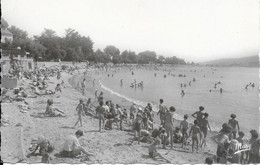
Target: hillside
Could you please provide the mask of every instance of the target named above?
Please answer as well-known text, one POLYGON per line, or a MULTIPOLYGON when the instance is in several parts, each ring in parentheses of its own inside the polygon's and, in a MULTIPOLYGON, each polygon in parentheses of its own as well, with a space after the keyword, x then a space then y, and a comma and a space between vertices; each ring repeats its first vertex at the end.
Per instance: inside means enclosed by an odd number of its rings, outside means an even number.
POLYGON ((258 67, 259 65, 259 56, 257 55, 255 56, 246 57, 240 58, 227 58, 214 60, 200 63, 202 65, 219 66, 234 66, 251 67, 258 67))

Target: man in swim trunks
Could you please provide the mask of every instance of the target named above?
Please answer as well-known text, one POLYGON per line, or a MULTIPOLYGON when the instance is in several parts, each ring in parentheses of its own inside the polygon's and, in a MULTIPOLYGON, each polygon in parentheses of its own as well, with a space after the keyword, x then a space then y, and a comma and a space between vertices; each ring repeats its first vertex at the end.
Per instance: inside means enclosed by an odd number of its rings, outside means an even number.
POLYGON ((204 136, 203 140, 201 144, 201 149, 204 144, 206 147, 206 140, 208 128, 211 130, 208 120, 208 113, 204 113, 204 117, 201 121, 201 123, 200 128, 204 136))
POLYGON ((228 122, 228 125, 231 126, 232 130, 232 135, 231 133, 230 139, 236 139, 236 135, 239 130, 240 130, 238 121, 234 118, 236 118, 236 115, 235 114, 231 114, 231 118, 228 122), (233 138, 232 136, 233 134, 233 138))
POLYGON ((90 153, 85 150, 80 144, 78 139, 82 136, 83 136, 83 132, 82 130, 78 130, 75 134, 76 135, 69 135, 66 139, 61 152, 60 154, 61 154, 67 157, 75 157, 81 154, 81 152, 87 156, 92 156, 94 155, 90 153))
POLYGON ((166 137, 163 144, 163 148, 165 149, 166 141, 170 136, 171 140, 170 138, 171 145, 171 150, 173 146, 173 128, 174 130, 173 124, 174 120, 173 116, 173 112, 175 112, 175 107, 171 106, 170 109, 170 111, 168 111, 165 113, 164 120, 164 125, 167 136, 166 137))
POLYGON ((103 106, 103 101, 100 101, 99 104, 100 105, 96 107, 96 114, 99 120, 99 130, 101 133, 103 128, 104 130, 104 124, 105 120, 104 116, 105 110, 103 106))
POLYGON ((183 147, 186 148, 186 144, 188 144, 186 142, 188 137, 188 133, 187 133, 189 125, 188 121, 187 123, 188 115, 186 114, 184 115, 184 119, 185 120, 181 121, 180 126, 180 130, 183 136, 182 139, 182 149, 183 147))
POLYGON ((164 100, 163 102, 163 99, 160 99, 159 111, 158 111, 157 115, 161 114, 160 115, 160 119, 161 123, 162 126, 164 124, 165 114, 167 110, 167 107, 164 105, 163 104, 164 100))

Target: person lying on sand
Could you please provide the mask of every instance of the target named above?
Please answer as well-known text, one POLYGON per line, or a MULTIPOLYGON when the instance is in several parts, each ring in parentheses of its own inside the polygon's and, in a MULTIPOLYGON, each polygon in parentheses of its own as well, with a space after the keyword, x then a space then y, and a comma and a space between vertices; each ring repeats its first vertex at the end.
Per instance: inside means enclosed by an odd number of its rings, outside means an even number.
POLYGON ((41 90, 37 87, 32 88, 34 87, 31 88, 33 89, 35 94, 42 96, 43 95, 50 95, 55 94, 55 92, 50 90, 41 90))
POLYGON ((63 157, 68 157, 72 158, 81 155, 83 153, 86 157, 93 156, 93 154, 89 152, 86 151, 80 144, 78 139, 83 136, 83 131, 81 130, 77 130, 75 134, 76 135, 69 135, 65 140, 65 142, 60 153, 60 155, 65 156, 63 157))
POLYGON ((156 148, 157 147, 155 146, 160 144, 160 140, 157 138, 155 138, 154 142, 149 146, 148 151, 149 157, 154 159, 159 158, 163 159, 164 160, 168 163, 170 163, 172 162, 162 156, 161 154, 157 152, 156 148))

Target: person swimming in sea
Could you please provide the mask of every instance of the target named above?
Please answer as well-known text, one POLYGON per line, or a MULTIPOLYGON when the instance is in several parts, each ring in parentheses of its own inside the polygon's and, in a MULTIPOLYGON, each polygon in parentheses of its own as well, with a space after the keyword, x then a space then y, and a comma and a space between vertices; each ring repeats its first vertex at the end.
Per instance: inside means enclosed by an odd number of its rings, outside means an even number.
POLYGON ((120 80, 120 84, 122 87, 123 83, 123 79, 120 80))
POLYGON ((224 92, 223 91, 222 87, 221 89, 220 87, 220 93, 224 92))
POLYGON ((185 94, 184 90, 182 90, 181 94, 182 98, 185 94))

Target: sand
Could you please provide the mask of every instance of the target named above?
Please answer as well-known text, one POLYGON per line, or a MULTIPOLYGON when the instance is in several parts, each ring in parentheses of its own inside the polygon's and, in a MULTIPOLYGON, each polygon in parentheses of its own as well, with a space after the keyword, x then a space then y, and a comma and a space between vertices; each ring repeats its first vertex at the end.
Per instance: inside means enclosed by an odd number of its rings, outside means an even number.
MULTIPOLYGON (((15 163, 22 161, 29 163, 40 163, 41 157, 33 157, 25 159, 24 155, 30 153, 29 149, 31 141, 40 135, 44 135, 48 139, 55 145, 55 149, 52 155, 60 151, 65 138, 67 135, 74 134, 79 129, 83 130, 84 136, 80 138, 80 142, 85 149, 95 154, 85 163, 153 163, 157 164, 166 162, 150 159, 148 156, 148 148, 149 144, 143 143, 139 145, 135 142, 131 145, 128 144, 133 137, 133 132, 118 130, 114 124, 113 126, 113 130, 102 132, 103 133, 98 132, 98 120, 89 116, 83 116, 83 127, 77 126, 73 129, 72 127, 78 119, 75 110, 80 98, 84 98, 85 102, 89 96, 94 101, 94 94, 87 90, 85 97, 79 92, 75 90, 73 86, 79 81, 79 76, 71 75, 63 72, 61 79, 64 80, 66 88, 62 88, 62 93, 49 96, 43 96, 35 98, 26 98, 26 102, 29 103, 30 108, 27 113, 22 113, 18 107, 21 102, 7 103, 1 104, 3 115, 7 116, 11 123, 5 127, 1 127, 1 134, 2 138, 1 145, 1 158, 4 163, 15 163), (54 100, 54 106, 57 107, 66 113, 66 117, 55 117, 37 118, 30 115, 45 112, 46 102, 50 97, 54 100), (22 126, 16 126, 18 122, 22 126)), ((170 160, 175 164, 194 163, 204 163, 205 157, 212 157, 215 152, 216 145, 211 142, 204 151, 197 153, 191 153, 191 146, 188 146, 189 150, 184 150, 180 148, 180 144, 174 144, 173 150, 167 149, 161 149, 161 146, 158 146, 158 151, 165 157, 170 160)), ((130 107, 131 103, 118 97, 105 93, 105 100, 112 100, 115 104, 119 104, 125 107, 130 107)), ((58 158, 54 156, 50 163, 82 163, 79 158, 58 158)), ((51 77, 49 81, 49 89, 54 89, 57 83, 62 82, 55 77, 51 77)), ((24 80, 23 85, 24 87, 28 87, 29 80, 24 80)), ((89 79, 94 75, 90 71, 90 73, 89 79)), ((176 121, 176 126, 178 125, 178 121, 176 121)))

